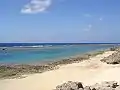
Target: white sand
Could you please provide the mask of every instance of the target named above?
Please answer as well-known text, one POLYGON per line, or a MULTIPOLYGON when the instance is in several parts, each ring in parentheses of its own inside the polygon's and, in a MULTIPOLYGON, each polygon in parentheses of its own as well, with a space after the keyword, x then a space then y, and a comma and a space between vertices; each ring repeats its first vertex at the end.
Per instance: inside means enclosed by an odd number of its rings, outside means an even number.
POLYGON ((114 81, 114 80, 119 82, 120 80, 120 65, 107 65, 106 63, 100 62, 100 58, 101 59, 110 55, 115 52, 111 51, 108 51, 101 55, 99 55, 90 59, 91 60, 87 60, 80 63, 75 63, 67 65, 61 66, 60 65, 60 69, 51 71, 48 71, 44 73, 38 74, 28 75, 28 77, 22 79, 0 80, 0 90, 51 90, 55 88, 58 85, 71 80, 74 81, 80 81, 84 83, 86 85, 91 85, 99 82, 106 81, 114 81))

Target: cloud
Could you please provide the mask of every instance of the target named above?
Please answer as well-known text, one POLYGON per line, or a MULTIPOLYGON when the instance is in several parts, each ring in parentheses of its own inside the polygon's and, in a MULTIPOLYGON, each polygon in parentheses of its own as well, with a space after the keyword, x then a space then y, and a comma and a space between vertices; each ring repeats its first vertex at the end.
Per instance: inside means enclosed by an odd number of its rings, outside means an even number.
POLYGON ((21 13, 31 14, 36 13, 43 12, 47 10, 50 6, 52 4, 52 0, 32 0, 21 9, 21 13))
POLYGON ((90 24, 89 23, 88 28, 92 28, 92 25, 90 24))
POLYGON ((84 29, 84 31, 90 31, 92 27, 92 25, 90 23, 87 27, 87 28, 84 29))
POLYGON ((82 16, 87 17, 91 17, 91 15, 89 14, 85 14, 82 16))
POLYGON ((101 17, 98 19, 101 21, 104 19, 101 17))

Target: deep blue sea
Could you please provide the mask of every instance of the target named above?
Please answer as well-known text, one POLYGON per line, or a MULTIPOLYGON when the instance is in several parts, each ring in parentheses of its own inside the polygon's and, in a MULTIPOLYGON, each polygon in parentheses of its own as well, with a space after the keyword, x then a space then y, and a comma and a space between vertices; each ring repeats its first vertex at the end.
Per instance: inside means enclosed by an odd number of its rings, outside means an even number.
POLYGON ((0 43, 0 63, 7 64, 29 64, 40 63, 40 62, 56 60, 66 58, 77 55, 87 52, 93 51, 94 50, 105 49, 113 46, 112 44, 106 45, 95 44, 89 45, 91 44, 71 43, 0 43))

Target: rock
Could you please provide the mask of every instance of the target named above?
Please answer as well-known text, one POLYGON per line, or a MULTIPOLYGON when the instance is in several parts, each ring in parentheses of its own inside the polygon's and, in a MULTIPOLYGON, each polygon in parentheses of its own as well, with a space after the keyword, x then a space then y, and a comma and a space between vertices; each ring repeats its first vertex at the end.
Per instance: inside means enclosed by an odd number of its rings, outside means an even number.
POLYGON ((119 86, 114 89, 116 90, 120 90, 120 86, 119 86))
POLYGON ((116 88, 118 86, 117 82, 113 81, 109 81, 111 82, 103 82, 102 85, 104 87, 109 87, 116 88))
POLYGON ((118 88, 118 86, 117 82, 113 81, 109 81, 111 82, 103 82, 100 84, 96 83, 95 85, 91 86, 91 89, 93 90, 95 88, 97 90, 114 90, 117 86, 118 88))
POLYGON ((115 47, 112 47, 111 46, 110 51, 115 51, 119 48, 115 47))
POLYGON ((87 86, 83 89, 86 90, 90 90, 92 89, 88 86, 87 86))
POLYGON ((92 90, 96 90, 96 88, 92 88, 92 90))
POLYGON ((83 86, 81 82, 79 82, 77 83, 78 87, 79 88, 83 88, 83 86))
POLYGON ((116 51, 116 52, 109 56, 104 58, 100 61, 105 62, 108 64, 120 64, 120 48, 114 51, 116 51))
POLYGON ((78 90, 85 90, 83 88, 79 88, 78 90))
POLYGON ((101 87, 97 87, 90 89, 93 90, 112 90, 112 88, 110 87, 105 87, 99 86, 101 87))
POLYGON ((119 86, 117 83, 118 82, 114 82, 112 85, 112 88, 115 88, 119 86))
POLYGON ((115 90, 113 88, 109 87, 100 87, 99 90, 115 90))
POLYGON ((116 83, 118 82, 113 81, 107 82, 103 82, 100 84, 96 83, 95 85, 83 87, 82 83, 80 82, 76 82, 68 81, 68 82, 61 85, 57 86, 55 90, 120 90, 120 86, 116 83))
POLYGON ((67 83, 63 83, 62 85, 57 86, 55 90, 80 90, 78 89, 83 88, 83 86, 81 82, 76 82, 68 81, 67 83))

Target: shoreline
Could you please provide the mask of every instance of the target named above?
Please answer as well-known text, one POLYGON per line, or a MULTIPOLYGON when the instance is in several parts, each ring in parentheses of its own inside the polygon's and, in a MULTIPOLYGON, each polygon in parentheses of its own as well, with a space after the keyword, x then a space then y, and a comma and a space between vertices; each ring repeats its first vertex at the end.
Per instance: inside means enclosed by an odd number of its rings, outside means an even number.
MULTIPOLYGON (((17 64, 15 65, 26 64, 41 64, 41 63, 45 64, 51 62, 58 61, 63 59, 67 59, 76 57, 77 54, 77 56, 82 55, 88 52, 95 51, 100 49, 104 49, 109 48, 117 45, 108 45, 110 44, 106 45, 103 44, 104 47, 99 48, 98 46, 98 48, 94 48, 90 50, 82 51, 74 53, 76 52, 74 52, 71 54, 65 54, 61 56, 58 55, 58 56, 51 58, 42 58, 44 59, 40 58, 36 58, 39 57, 38 55, 35 59, 34 57, 34 60, 31 60, 31 58, 25 59, 25 61, 23 57, 23 59, 19 61, 19 58, 18 61, 16 61, 17 59, 17 57, 15 61, 13 57, 13 62, 12 59, 10 59, 11 60, 9 63, 9 59, 10 58, 5 59, 5 62, 4 59, 0 62, 0 66, 1 64, 5 65, 4 64, 8 65, 12 64, 10 65, 14 65, 17 64)), ((35 48, 37 47, 30 48, 16 47, 7 47, 2 49, 2 47, 0 47, 0 50, 4 50, 2 51, 6 53, 7 56, 7 52, 8 50, 8 55, 10 51, 15 50, 22 50, 20 51, 25 50, 29 50, 27 49, 31 50, 34 49, 32 50, 36 49, 34 50, 45 49, 43 48, 35 48)), ((99 46, 103 46, 100 44, 92 44, 88 45, 86 44, 84 45, 83 43, 84 47, 85 45, 90 46, 90 45, 95 46, 93 45, 97 46, 95 45, 99 46)), ((57 46, 55 47, 45 47, 49 49, 54 48, 62 48, 57 46)), ((72 45, 75 46, 82 46, 82 43, 81 45, 72 45)), ((7 57, 5 56, 3 55, 3 57, 7 57)), ((71 48, 71 45, 70 46, 71 48)))
POLYGON ((101 59, 105 59, 104 58, 114 54, 117 51, 113 51, 109 50, 101 54, 97 54, 97 55, 86 60, 83 60, 83 62, 79 62, 70 64, 64 64, 59 65, 59 69, 47 71, 47 72, 42 73, 26 74, 27 77, 26 78, 16 79, 4 79, 0 80, 0 89, 3 90, 51 90, 55 89, 55 87, 64 83, 68 81, 78 82, 78 81, 82 82, 86 85, 95 85, 93 84, 105 81, 114 81, 112 80, 119 82, 120 80, 119 76, 120 74, 119 72, 118 74, 120 67, 120 65, 113 65, 102 62, 101 63, 101 59), (110 76, 107 75, 109 74, 110 76), (14 85, 14 89, 13 87, 14 85))
POLYGON ((0 63, 0 66, 10 66, 23 65, 32 65, 30 66, 35 65, 47 65, 47 64, 59 62, 63 60, 73 59, 86 56, 88 55, 89 57, 89 55, 92 56, 93 55, 94 56, 96 54, 100 54, 98 53, 102 54, 101 53, 109 50, 111 50, 109 49, 114 47, 110 47, 106 48, 103 48, 89 51, 81 53, 77 53, 76 55, 72 55, 64 57, 58 58, 59 59, 55 58, 57 59, 53 59, 42 61, 37 62, 33 63, 34 62, 30 63, 0 63))
POLYGON ((104 54, 103 53, 110 50, 110 48, 106 48, 108 49, 101 49, 92 51, 77 55, 69 57, 70 58, 61 59, 60 61, 60 59, 56 61, 52 61, 44 63, 34 64, 0 64, 0 79, 7 79, 22 78, 22 76, 27 74, 42 73, 48 71, 59 69, 59 66, 65 65, 69 64, 83 62, 81 61, 88 60, 90 58, 100 54, 104 54))

